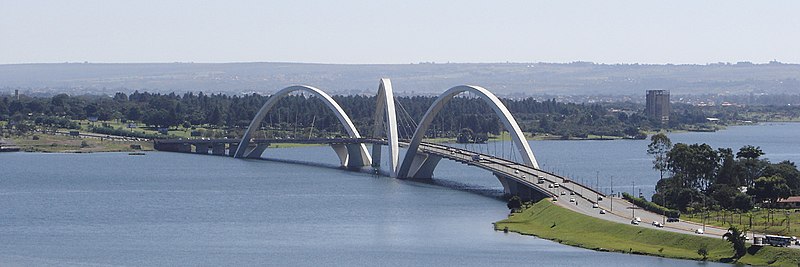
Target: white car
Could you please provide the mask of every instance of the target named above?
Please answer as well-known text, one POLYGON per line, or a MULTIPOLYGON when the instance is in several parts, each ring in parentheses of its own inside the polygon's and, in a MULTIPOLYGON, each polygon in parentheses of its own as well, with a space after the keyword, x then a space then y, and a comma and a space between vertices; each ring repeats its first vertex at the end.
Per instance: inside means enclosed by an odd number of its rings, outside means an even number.
POLYGON ((642 221, 640 217, 635 217, 634 220, 638 222, 642 222, 642 221))
POLYGON ((663 226, 660 222, 656 221, 654 221, 653 220, 652 225, 659 228, 663 227, 663 226))
POLYGON ((592 208, 599 208, 599 205, 596 203, 595 202, 592 206, 592 208))
POLYGON ((560 184, 558 183, 554 183, 553 185, 555 188, 559 188, 560 186, 560 184))
POLYGON ((606 214, 606 210, 602 209, 601 209, 599 213, 602 214, 606 214))
POLYGON ((566 191, 562 191, 561 194, 562 195, 566 195, 566 191))
POLYGON ((695 233, 698 234, 704 234, 704 232, 702 228, 699 228, 695 230, 695 233))
POLYGON ((574 202, 577 200, 574 198, 575 197, 569 199, 570 202, 574 202))
POLYGON ((631 220, 630 224, 631 223, 633 225, 638 225, 639 223, 639 221, 635 220, 631 220))

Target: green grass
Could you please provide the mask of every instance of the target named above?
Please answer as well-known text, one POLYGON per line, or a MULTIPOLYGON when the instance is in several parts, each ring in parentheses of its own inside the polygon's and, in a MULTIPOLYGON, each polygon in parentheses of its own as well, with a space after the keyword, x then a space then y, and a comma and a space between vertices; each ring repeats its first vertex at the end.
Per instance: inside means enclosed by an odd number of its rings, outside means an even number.
MULTIPOLYGON (((748 228, 756 232, 771 234, 790 236, 800 236, 800 212, 794 212, 799 209, 774 209, 771 216, 771 220, 767 221, 768 209, 760 209, 747 213, 740 214, 728 211, 710 211, 707 216, 706 223, 712 225, 723 227, 727 227, 732 224, 740 229, 748 228), (752 216, 752 228, 750 228, 750 216, 752 216)), ((702 223, 702 213, 696 213, 694 214, 685 214, 681 219, 702 223)))
POLYGON ((103 140, 92 138, 81 138, 58 135, 53 135, 37 133, 18 136, 11 136, 10 140, 24 151, 31 152, 78 152, 82 153, 95 152, 112 152, 135 151, 129 147, 132 144, 138 144, 142 146, 142 150, 153 150, 152 143, 148 142, 116 141, 103 140), (37 136, 39 140, 33 140, 33 136, 37 136), (87 146, 80 146, 85 141, 87 146))
MULTIPOLYGON (((708 251, 708 261, 730 262, 733 251, 730 243, 721 239, 695 235, 675 233, 624 224, 616 223, 584 215, 558 206, 546 199, 534 204, 525 210, 495 224, 497 231, 506 227, 511 231, 528 235, 533 235, 568 245, 597 250, 649 255, 673 258, 699 260, 703 258, 696 252, 704 245, 708 251)), ((800 250, 784 248, 765 247, 761 248, 751 247, 747 255, 739 259, 739 263, 758 265, 789 266, 798 266, 800 262, 800 250)))

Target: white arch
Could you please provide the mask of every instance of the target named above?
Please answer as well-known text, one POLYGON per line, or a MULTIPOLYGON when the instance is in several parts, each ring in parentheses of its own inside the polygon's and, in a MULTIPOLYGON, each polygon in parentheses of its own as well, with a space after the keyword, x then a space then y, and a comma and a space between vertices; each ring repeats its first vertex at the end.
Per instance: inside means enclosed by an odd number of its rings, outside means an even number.
MULTIPOLYGON (((295 85, 283 89, 273 94, 261 108, 251 122, 243 136, 234 156, 238 158, 250 156, 245 154, 253 134, 259 127, 266 115, 274 106, 281 99, 291 93, 297 91, 305 91, 315 95, 321 99, 329 109, 333 111, 351 138, 362 138, 350 119, 340 106, 326 93, 319 89, 311 86, 301 85, 295 85)), ((361 156, 364 166, 369 166, 371 163, 371 158, 364 144, 360 144, 361 156)))
POLYGON ((464 85, 451 88, 446 91, 429 107, 414 134, 398 173, 398 177, 403 178, 407 178, 423 137, 434 118, 444 106, 448 102, 455 96, 463 92, 471 92, 481 97, 494 111, 499 116, 505 127, 510 133, 513 141, 526 165, 539 169, 539 166, 523 134, 516 121, 506 107, 496 96, 486 89, 478 86, 464 85))
MULTIPOLYGON (((396 112, 392 86, 390 79, 381 78, 376 99, 377 103, 374 119, 374 124, 373 137, 377 138, 382 137, 386 134, 388 138, 388 143, 390 155, 389 172, 391 177, 396 177, 399 158, 399 150, 396 112), (387 123, 388 133, 386 133, 386 129, 383 127, 384 117, 386 117, 387 123)), ((380 164, 380 145, 373 146, 373 154, 374 160, 380 164)))

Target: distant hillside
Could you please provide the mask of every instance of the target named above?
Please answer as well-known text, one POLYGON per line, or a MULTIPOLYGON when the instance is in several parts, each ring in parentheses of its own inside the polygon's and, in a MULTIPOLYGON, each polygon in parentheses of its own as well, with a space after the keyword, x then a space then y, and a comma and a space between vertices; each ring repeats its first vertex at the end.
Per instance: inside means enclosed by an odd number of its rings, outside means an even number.
POLYGON ((761 93, 774 94, 782 93, 797 94, 800 90, 800 65, 779 63, 761 64, 740 63, 734 64, 687 65, 611 65, 577 62, 566 64, 544 63, 416 64, 357 65, 289 63, 187 63, 109 64, 80 63, 0 65, 0 93, 7 93, 19 88, 27 94, 48 94, 64 92, 78 94, 108 94, 118 91, 146 90, 153 92, 173 92, 200 91, 212 93, 222 92, 236 94, 253 92, 270 93, 292 84, 308 84, 339 94, 371 93, 376 90, 379 77, 390 77, 399 94, 437 94, 454 85, 463 84, 481 85, 501 95, 641 95, 645 89, 669 89, 674 94, 737 94, 761 93))

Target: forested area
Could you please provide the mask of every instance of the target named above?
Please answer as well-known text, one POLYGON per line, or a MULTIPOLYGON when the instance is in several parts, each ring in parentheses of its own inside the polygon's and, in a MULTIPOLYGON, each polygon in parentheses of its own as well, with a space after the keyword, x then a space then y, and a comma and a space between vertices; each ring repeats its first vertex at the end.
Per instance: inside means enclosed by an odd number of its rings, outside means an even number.
MULTIPOLYGON (((7 121, 18 130, 26 130, 34 126, 60 128, 77 128, 75 120, 96 119, 101 121, 138 122, 157 128, 184 127, 201 127, 228 130, 232 136, 247 126, 258 110, 269 97, 256 94, 231 96, 222 94, 186 93, 182 95, 137 92, 131 94, 117 93, 113 96, 71 96, 63 93, 50 97, 22 97, 18 100, 9 96, 0 96, 0 121, 7 121)), ((738 119, 741 115, 734 110, 717 110, 678 104, 673 105, 672 118, 667 126, 649 119, 642 114, 643 106, 631 103, 603 104, 582 104, 558 102, 552 99, 543 101, 528 98, 524 99, 502 99, 524 131, 534 134, 547 134, 564 138, 586 138, 591 135, 644 138, 642 131, 657 130, 663 128, 676 129, 705 124, 708 116, 720 116, 723 123, 738 119)), ((262 125, 269 129, 304 129, 312 127, 320 135, 341 135, 342 129, 335 115, 319 100, 303 95, 291 95, 284 98, 269 114, 262 125)), ((481 99, 466 96, 452 99, 435 119, 428 133, 429 137, 455 137, 466 129, 479 134, 498 134, 503 128, 497 116, 481 99)), ((376 102, 376 96, 350 95, 338 95, 333 97, 347 113, 359 129, 371 129, 376 102)), ((408 137, 413 131, 415 122, 419 120, 436 97, 430 96, 405 96, 396 98, 401 135, 408 137)), ((107 132, 114 129, 102 129, 107 132)))
POLYGON ((768 207, 779 199, 800 193, 800 174, 795 163, 788 161, 773 163, 762 157, 763 153, 759 147, 745 146, 735 152, 730 148, 721 148, 715 149, 706 144, 688 144, 678 143, 673 145, 665 135, 659 134, 652 137, 648 153, 654 156, 654 169, 668 175, 657 183, 656 192, 652 197, 653 202, 671 208, 692 213, 703 210, 734 210, 746 212, 754 208, 755 204, 764 204, 768 207))
MULTIPOLYGON (((231 96, 219 94, 187 93, 182 95, 172 94, 157 94, 135 92, 129 95, 118 93, 112 97, 102 96, 72 96, 61 94, 50 97, 12 99, 8 96, 0 98, 0 120, 12 122, 22 128, 26 122, 49 127, 75 128, 74 120, 93 118, 102 121, 137 121, 155 127, 198 126, 202 125, 212 128, 233 129, 246 127, 268 96, 257 95, 231 96)), ((639 135, 639 129, 651 129, 658 126, 638 113, 631 111, 613 112, 599 104, 560 103, 553 100, 540 101, 529 99, 502 99, 525 131, 538 134, 550 134, 568 137, 639 135)), ((459 97, 452 100, 434 121, 429 134, 433 137, 454 137, 463 129, 470 129, 477 133, 489 133, 498 134, 502 129, 501 123, 489 106, 479 98, 459 97)), ((335 116, 321 101, 301 95, 292 95, 284 98, 266 118, 263 125, 275 129, 305 128, 313 126, 316 131, 332 133, 341 132, 341 127, 335 116)), ((347 113, 359 129, 371 129, 376 100, 375 96, 333 96, 347 113)), ((397 97, 401 134, 410 135, 415 121, 419 120, 435 98, 431 96, 397 97)))

